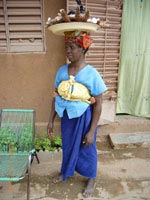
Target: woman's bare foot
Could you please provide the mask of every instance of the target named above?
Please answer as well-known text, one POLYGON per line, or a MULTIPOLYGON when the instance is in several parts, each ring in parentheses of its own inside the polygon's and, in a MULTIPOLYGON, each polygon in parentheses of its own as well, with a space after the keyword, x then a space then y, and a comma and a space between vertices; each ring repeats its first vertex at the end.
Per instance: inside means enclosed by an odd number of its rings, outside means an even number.
POLYGON ((53 178, 53 183, 55 183, 55 184, 63 181, 63 175, 59 173, 58 175, 53 178))
POLYGON ((91 179, 88 179, 87 185, 82 194, 84 198, 90 197, 93 193, 94 192, 95 180, 94 178, 89 178, 91 179))

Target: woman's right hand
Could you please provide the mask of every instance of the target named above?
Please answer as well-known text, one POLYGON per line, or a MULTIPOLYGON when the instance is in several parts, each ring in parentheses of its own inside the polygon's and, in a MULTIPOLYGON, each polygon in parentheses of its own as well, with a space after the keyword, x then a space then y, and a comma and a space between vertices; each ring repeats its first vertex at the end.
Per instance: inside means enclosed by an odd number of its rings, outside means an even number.
POLYGON ((51 138, 53 133, 53 123, 51 123, 49 122, 47 126, 47 134, 49 138, 51 138))

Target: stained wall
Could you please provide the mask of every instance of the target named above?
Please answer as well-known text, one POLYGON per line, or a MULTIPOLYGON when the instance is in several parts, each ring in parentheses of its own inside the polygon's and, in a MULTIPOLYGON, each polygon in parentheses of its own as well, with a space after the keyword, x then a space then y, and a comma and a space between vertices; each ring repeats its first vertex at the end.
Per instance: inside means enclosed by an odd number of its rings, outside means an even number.
MULTIPOLYGON (((0 54, 0 109, 5 108, 31 109, 35 109, 36 113, 36 129, 39 133, 46 129, 47 124, 50 112, 51 103, 54 87, 54 79, 56 72, 60 65, 65 64, 64 42, 63 37, 53 35, 50 31, 45 28, 45 39, 46 51, 41 53, 6 53, 0 54)), ((55 5, 53 0, 44 0, 44 17, 46 22, 48 17, 54 18, 58 14, 59 9, 64 8, 66 9, 66 0, 55 0, 55 5)), ((59 118, 56 118, 56 124, 55 129, 56 133, 59 133, 59 118)))

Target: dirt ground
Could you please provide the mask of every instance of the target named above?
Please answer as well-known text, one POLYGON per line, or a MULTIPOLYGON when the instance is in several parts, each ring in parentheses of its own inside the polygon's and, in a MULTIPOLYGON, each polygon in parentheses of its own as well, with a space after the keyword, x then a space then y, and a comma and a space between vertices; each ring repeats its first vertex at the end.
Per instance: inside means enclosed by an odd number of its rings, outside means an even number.
MULTIPOLYGON (((139 118, 128 116, 118 116, 114 122, 110 124, 99 127, 99 132, 97 140, 98 156, 98 172, 96 184, 95 189, 93 196, 86 199, 95 200, 150 200, 150 147, 144 148, 139 147, 137 148, 113 149, 110 144, 108 137, 109 133, 121 133, 138 132, 150 132, 150 120, 148 119, 139 118)), ((32 173, 30 189, 30 200, 83 200, 82 191, 85 186, 85 178, 80 176, 76 173, 74 178, 70 178, 65 182, 57 184, 52 184, 52 178, 58 173, 61 163, 61 152, 56 152, 52 153, 46 152, 40 152, 38 154, 40 161, 38 165, 35 158, 32 167, 32 173)), ((11 186, 10 183, 2 183, 3 187, 0 191, 0 200, 9 200, 13 199, 18 200, 26 200, 26 181, 24 180, 19 183, 16 183, 11 186)))

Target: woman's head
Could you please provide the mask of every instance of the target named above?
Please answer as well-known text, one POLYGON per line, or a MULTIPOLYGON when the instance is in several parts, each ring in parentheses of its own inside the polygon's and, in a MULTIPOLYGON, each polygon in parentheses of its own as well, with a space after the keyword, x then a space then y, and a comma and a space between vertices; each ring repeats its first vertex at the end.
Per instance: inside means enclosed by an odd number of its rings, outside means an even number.
POLYGON ((93 41, 93 40, 86 32, 80 31, 69 31, 64 33, 65 35, 65 43, 72 42, 76 43, 76 44, 85 49, 88 49, 92 43, 93 41))
POLYGON ((66 55, 69 60, 72 61, 75 59, 79 59, 81 56, 85 55, 85 54, 88 50, 88 49, 92 43, 93 40, 87 33, 83 32, 75 31, 71 31, 69 32, 65 32, 65 41, 66 55))

